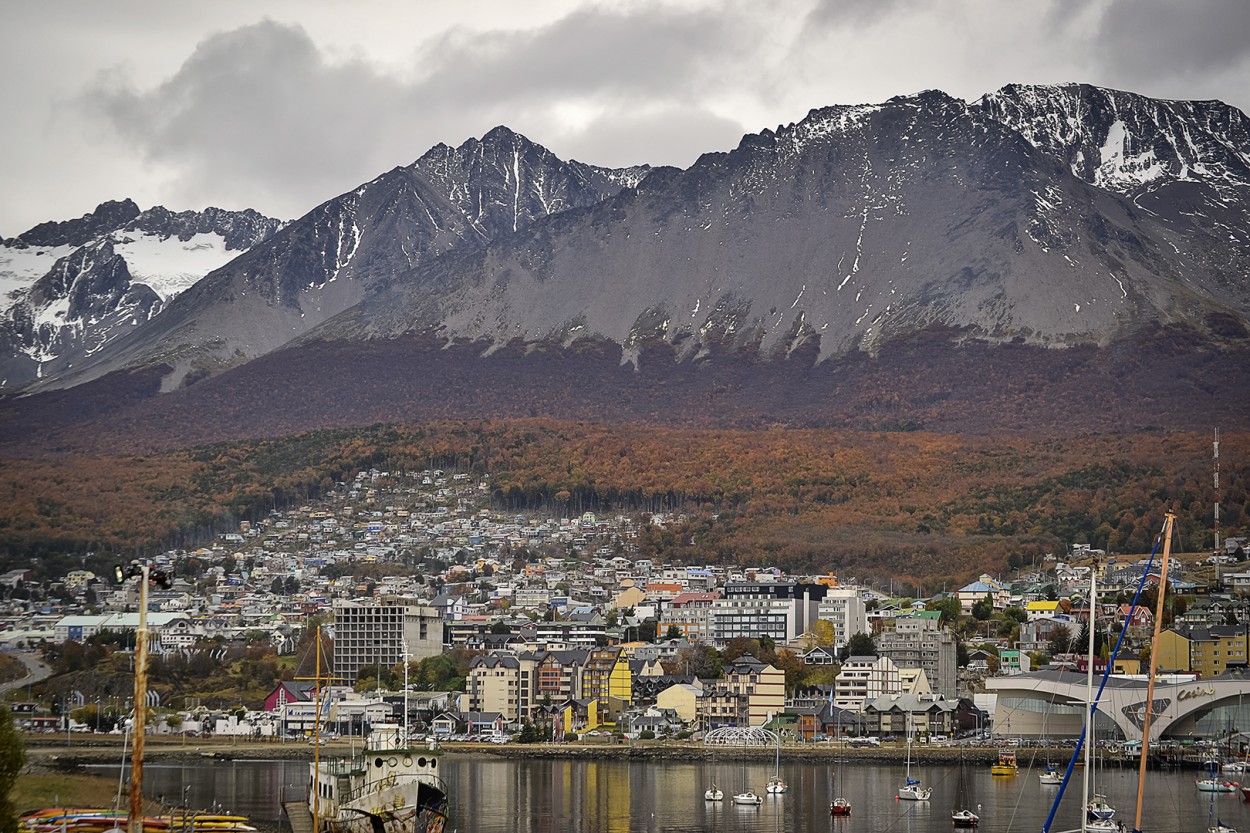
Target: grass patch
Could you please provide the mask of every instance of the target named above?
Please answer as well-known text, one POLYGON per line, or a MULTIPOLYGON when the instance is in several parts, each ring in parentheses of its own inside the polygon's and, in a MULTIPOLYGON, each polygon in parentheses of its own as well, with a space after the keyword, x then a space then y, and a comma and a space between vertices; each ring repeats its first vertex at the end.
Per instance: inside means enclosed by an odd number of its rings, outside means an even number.
MULTIPOLYGON (((10 794, 14 807, 21 813, 31 810, 62 806, 102 808, 112 808, 119 783, 115 777, 62 773, 28 773, 19 776, 10 794)), ((128 809, 128 793, 124 793, 119 808, 123 810, 128 809)), ((145 802, 145 812, 156 812, 156 805, 151 802, 145 802)))

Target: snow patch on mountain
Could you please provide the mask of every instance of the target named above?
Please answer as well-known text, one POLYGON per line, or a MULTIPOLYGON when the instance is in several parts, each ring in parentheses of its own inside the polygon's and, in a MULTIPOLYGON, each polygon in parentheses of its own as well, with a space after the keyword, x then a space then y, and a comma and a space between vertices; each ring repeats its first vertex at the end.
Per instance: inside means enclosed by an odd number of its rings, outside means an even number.
POLYGON ((72 252, 76 247, 70 245, 50 246, 26 246, 17 241, 6 241, 0 245, 0 302, 15 300, 15 294, 30 287, 35 281, 50 271, 56 261, 72 252))
POLYGON ((228 249, 223 235, 216 233, 198 233, 185 241, 147 232, 118 231, 112 234, 114 250, 126 260, 134 282, 145 284, 166 302, 192 285, 206 274, 224 265, 241 253, 228 249))

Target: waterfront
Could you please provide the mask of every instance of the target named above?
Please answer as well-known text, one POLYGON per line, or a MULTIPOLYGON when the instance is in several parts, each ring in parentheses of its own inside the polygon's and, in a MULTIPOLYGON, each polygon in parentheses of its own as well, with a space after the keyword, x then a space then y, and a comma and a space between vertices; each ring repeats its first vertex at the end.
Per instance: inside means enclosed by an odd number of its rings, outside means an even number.
MULTIPOLYGON (((768 797, 759 809, 703 801, 702 792, 714 780, 730 795, 745 783, 760 793, 772 769, 771 763, 612 760, 539 760, 450 753, 442 762, 453 804, 449 829, 464 833, 550 833, 555 830, 590 833, 665 833, 669 831, 834 831, 840 833, 948 831, 958 780, 958 767, 928 765, 914 771, 934 791, 930 803, 899 802, 893 798, 903 775, 900 765, 857 763, 837 767, 838 792, 851 799, 855 808, 850 819, 831 819, 827 808, 833 795, 830 764, 782 761, 781 772, 791 788, 783 797, 768 797)), ((224 809, 246 814, 267 830, 280 827, 280 801, 303 797, 308 775, 307 762, 292 760, 154 761, 145 768, 145 793, 176 804, 184 795, 189 806, 224 809)), ((970 772, 969 804, 982 815, 982 832, 1041 830, 1057 788, 1041 787, 1034 772, 1025 771, 1015 778, 991 778, 987 768, 978 766, 970 772)), ((1144 829, 1196 833, 1206 828, 1209 795, 1195 790, 1195 771, 1149 772, 1144 829)), ((1098 789, 1119 809, 1118 817, 1132 828, 1137 772, 1127 769, 1112 769, 1099 773, 1098 789)), ((1250 828, 1250 807, 1236 793, 1215 795, 1216 812, 1226 823, 1243 830, 1250 828)), ((1078 769, 1052 830, 1076 828, 1081 788, 1078 769)), ((88 771, 118 777, 117 765, 92 765, 88 771)))

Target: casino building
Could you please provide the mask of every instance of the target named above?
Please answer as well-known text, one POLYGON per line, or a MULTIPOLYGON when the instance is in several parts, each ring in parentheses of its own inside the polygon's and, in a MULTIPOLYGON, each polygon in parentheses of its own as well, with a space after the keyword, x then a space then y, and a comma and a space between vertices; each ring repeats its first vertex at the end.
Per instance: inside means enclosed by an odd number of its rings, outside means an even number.
MULTIPOLYGON (((1250 671, 1238 668, 1204 680, 1191 674, 1159 675, 1155 683, 1152 728, 1152 739, 1185 739, 1225 737, 1231 730, 1250 730, 1250 671)), ((987 678, 986 690, 997 695, 993 732, 1000 735, 1027 738, 1077 737, 1082 729, 1086 697, 1086 674, 1070 670, 1046 670, 1010 676, 987 678)), ((1099 738, 1141 742, 1147 681, 1143 676, 1114 676, 1109 677, 1099 702, 1094 735, 1099 738)), ((1101 678, 1095 674, 1094 689, 1096 695, 1101 678)))

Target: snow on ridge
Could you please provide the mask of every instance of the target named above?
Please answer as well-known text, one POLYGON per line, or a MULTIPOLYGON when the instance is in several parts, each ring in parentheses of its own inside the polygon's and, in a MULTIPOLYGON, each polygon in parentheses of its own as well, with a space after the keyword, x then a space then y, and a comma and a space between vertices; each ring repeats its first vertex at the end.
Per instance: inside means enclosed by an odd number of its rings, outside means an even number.
POLYGON ((26 289, 50 271, 56 261, 74 251, 77 247, 65 245, 55 247, 37 246, 22 247, 18 246, 0 245, 0 301, 11 300, 14 293, 26 289))
POLYGON ((795 153, 801 153, 808 145, 835 134, 842 133, 862 124, 871 114, 881 110, 882 105, 854 105, 834 108, 810 115, 804 120, 785 129, 791 134, 790 145, 795 153))
POLYGON ((123 257, 129 267, 133 283, 148 285, 163 301, 168 301, 195 283, 210 272, 228 263, 242 252, 227 250, 225 237, 216 233, 198 233, 185 242, 173 236, 165 238, 151 233, 115 232, 111 235, 115 252, 123 257))

